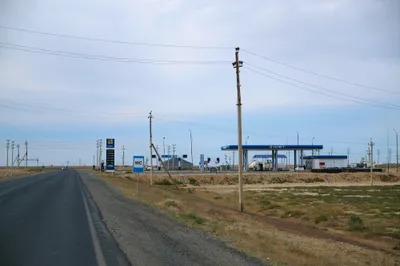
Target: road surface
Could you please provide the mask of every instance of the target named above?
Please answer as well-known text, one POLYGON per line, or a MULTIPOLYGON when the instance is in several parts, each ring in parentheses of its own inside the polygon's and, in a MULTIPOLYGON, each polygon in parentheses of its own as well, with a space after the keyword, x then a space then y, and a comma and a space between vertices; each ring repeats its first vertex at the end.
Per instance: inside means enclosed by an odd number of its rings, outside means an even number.
POLYGON ((0 266, 22 266, 26 265, 37 266, 57 266, 119 265, 129 265, 125 255, 120 250, 111 235, 100 222, 99 214, 91 198, 76 171, 55 171, 37 175, 0 182, 0 266))
POLYGON ((134 265, 262 265, 261 262, 229 247, 224 243, 213 238, 209 235, 189 228, 172 220, 152 207, 124 197, 121 193, 93 174, 83 171, 61 170, 0 182, 0 266, 49 266, 134 265))

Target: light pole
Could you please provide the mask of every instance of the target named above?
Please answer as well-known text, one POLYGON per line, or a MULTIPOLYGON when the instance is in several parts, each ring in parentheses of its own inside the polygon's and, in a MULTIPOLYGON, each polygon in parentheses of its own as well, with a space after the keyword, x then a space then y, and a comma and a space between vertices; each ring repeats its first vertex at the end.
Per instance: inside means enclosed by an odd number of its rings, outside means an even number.
POLYGON ((246 146, 249 138, 249 137, 248 135, 246 138, 245 144, 246 146))
MULTIPOLYGON (((315 138, 314 136, 312 139, 312 146, 314 146, 314 142, 315 138)), ((314 156, 314 149, 312 149, 312 156, 314 156)))
MULTIPOLYGON (((297 159, 296 157, 297 163, 297 165, 300 165, 300 152, 297 148, 297 152, 298 154, 296 155, 297 159)), ((297 133, 297 146, 299 146, 299 132, 295 132, 297 133)))
POLYGON ((191 149, 190 149, 191 151, 191 157, 192 169, 192 171, 194 166, 193 161, 193 143, 192 132, 189 128, 190 135, 190 139, 191 147, 190 145, 191 149))
POLYGON ((237 96, 237 108, 238 130, 238 154, 239 160, 238 165, 239 165, 238 169, 239 189, 239 209, 242 213, 244 211, 243 194, 243 179, 242 181, 243 173, 243 158, 242 135, 242 120, 241 105, 242 107, 241 99, 241 95, 240 74, 239 68, 243 66, 243 61, 239 61, 239 48, 238 46, 235 50, 235 63, 234 61, 233 66, 236 70, 237 96))
POLYGON ((163 137, 163 155, 165 161, 165 137, 163 137))
POLYGON ((398 140, 398 133, 395 129, 394 131, 396 132, 396 172, 399 172, 399 155, 398 151, 399 147, 398 140))

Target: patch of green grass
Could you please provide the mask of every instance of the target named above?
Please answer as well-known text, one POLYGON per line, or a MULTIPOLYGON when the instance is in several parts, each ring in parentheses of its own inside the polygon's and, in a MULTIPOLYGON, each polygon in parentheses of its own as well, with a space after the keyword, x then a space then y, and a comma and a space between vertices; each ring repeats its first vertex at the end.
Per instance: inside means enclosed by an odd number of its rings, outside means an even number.
POLYGON ((256 202, 260 205, 261 209, 264 210, 279 209, 280 207, 279 205, 271 203, 267 198, 269 196, 265 195, 260 195, 255 198, 256 202))
POLYGON ((314 224, 319 224, 319 223, 328 221, 328 217, 324 215, 319 215, 321 216, 316 217, 314 221, 316 223, 314 224))
POLYGON ((194 224, 202 225, 203 224, 208 220, 204 218, 197 215, 196 213, 192 212, 193 213, 181 214, 180 215, 181 217, 187 220, 193 221, 191 222, 194 224))
POLYGON ((348 229, 351 231, 361 231, 365 229, 366 228, 363 221, 361 217, 353 215, 348 218, 348 229))

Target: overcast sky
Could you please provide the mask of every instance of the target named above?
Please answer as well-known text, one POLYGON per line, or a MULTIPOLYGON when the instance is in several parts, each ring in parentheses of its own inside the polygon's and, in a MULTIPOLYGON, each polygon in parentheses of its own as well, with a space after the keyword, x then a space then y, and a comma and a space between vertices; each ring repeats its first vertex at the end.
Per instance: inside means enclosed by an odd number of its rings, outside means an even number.
POLYGON ((189 128, 193 133, 194 159, 197 164, 200 152, 213 158, 225 156, 219 147, 229 144, 237 144, 236 123, 236 78, 231 63, 234 59, 234 47, 240 47, 240 60, 245 61, 241 71, 244 142, 248 135, 248 144, 296 144, 296 132, 300 132, 300 143, 310 144, 315 136, 314 143, 324 145, 324 153, 345 154, 350 147, 352 162, 364 156, 370 137, 376 144, 375 149, 380 151, 380 162, 386 161, 388 151, 388 135, 392 161, 395 161, 394 128, 400 131, 400 1, 394 0, 303 0, 277 1, 257 0, 243 1, 221 0, 217 1, 149 0, 101 1, 1 0, 0 8, 0 138, 3 143, 0 164, 5 165, 5 143, 8 138, 22 144, 28 140, 30 158, 39 157, 43 164, 64 164, 68 161, 91 165, 97 138, 115 137, 117 145, 117 163, 121 162, 121 149, 123 144, 127 149, 127 162, 131 163, 131 155, 146 155, 148 151, 148 114, 151 109, 154 115, 154 141, 163 153, 163 136, 167 145, 177 144, 177 154, 190 153, 189 128), (97 39, 114 40, 120 42, 103 42, 33 33, 28 31, 43 32, 97 39), (125 60, 94 60, 93 56, 120 58, 125 60), (71 58, 71 53, 84 55, 85 58, 71 58), (137 43, 174 45, 175 46, 141 45, 137 43))

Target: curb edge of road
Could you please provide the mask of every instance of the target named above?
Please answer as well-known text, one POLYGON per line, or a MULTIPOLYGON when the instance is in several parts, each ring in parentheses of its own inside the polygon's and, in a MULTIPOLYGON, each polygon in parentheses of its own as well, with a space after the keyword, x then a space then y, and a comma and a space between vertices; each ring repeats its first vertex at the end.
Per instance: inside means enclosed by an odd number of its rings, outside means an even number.
POLYGON ((110 249, 105 249, 108 251, 107 254, 104 251, 104 245, 111 245, 114 250, 117 254, 112 254, 119 265, 124 266, 132 266, 126 254, 121 247, 114 237, 105 223, 101 212, 94 199, 89 189, 83 181, 81 176, 79 172, 77 172, 79 176, 78 182, 80 187, 83 200, 85 205, 86 213, 88 217, 88 220, 96 255, 96 259, 98 260, 99 266, 110 265, 109 260, 113 259, 106 255, 110 253, 110 249))

